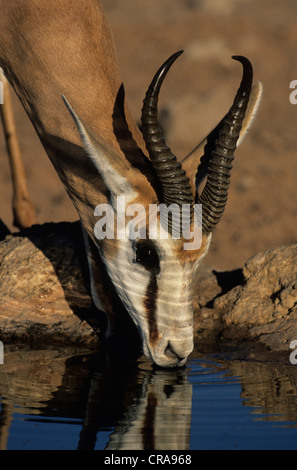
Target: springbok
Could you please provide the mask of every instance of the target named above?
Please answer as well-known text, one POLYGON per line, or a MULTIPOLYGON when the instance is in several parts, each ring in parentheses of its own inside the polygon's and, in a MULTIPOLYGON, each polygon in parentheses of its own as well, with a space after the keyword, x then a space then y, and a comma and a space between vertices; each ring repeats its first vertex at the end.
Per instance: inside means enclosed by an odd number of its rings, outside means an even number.
POLYGON ((233 57, 243 65, 243 77, 231 108, 217 126, 195 150, 180 163, 166 145, 158 120, 157 104, 160 88, 167 72, 180 53, 172 55, 158 71, 147 91, 142 111, 142 133, 127 108, 111 31, 98 0, 66 1, 52 0, 22 0, 14 1, 0 0, 0 65, 27 113, 45 149, 77 211, 82 225, 90 271, 91 292, 96 307, 106 313, 108 320, 107 336, 118 330, 121 321, 116 302, 104 292, 107 284, 101 280, 106 278, 137 327, 142 341, 144 354, 160 367, 183 366, 193 347, 193 315, 191 282, 193 274, 208 250, 213 230, 219 221, 225 208, 234 151, 249 127, 258 105, 262 86, 258 83, 252 87, 252 67, 248 59, 241 56, 233 57), (163 203, 167 206, 175 204, 181 209, 185 203, 190 207, 190 220, 193 225, 193 208, 196 203, 202 204, 202 238, 200 248, 185 251, 182 237, 172 237, 173 227, 169 224, 167 238, 158 239, 120 237, 97 239, 93 231, 98 219, 96 207, 101 204, 109 204, 117 212, 116 200, 125 195, 126 210, 132 204, 140 204, 149 212, 149 205, 163 203), (198 191, 207 174, 204 189, 198 191))

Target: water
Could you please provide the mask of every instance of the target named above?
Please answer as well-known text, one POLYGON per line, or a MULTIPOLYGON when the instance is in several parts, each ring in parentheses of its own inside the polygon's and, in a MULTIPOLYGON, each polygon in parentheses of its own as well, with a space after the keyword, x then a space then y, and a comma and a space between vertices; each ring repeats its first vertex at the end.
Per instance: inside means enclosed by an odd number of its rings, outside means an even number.
POLYGON ((197 354, 190 358, 184 370, 157 370, 143 357, 136 362, 117 361, 103 354, 71 349, 20 350, 15 347, 5 348, 4 363, 0 368, 0 449, 17 450, 64 450, 86 449, 131 450, 146 449, 150 450, 247 449, 297 449, 297 401, 296 397, 297 367, 289 364, 275 364, 267 362, 229 360, 216 356, 197 354))

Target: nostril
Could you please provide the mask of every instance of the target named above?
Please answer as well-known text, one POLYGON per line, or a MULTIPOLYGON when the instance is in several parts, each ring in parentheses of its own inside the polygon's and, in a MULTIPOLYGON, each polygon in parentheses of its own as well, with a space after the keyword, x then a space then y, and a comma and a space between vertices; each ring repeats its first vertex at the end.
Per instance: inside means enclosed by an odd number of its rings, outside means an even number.
POLYGON ((171 359, 175 359, 178 362, 184 361, 185 357, 180 356, 174 349, 170 342, 170 340, 167 345, 167 346, 164 351, 165 355, 171 359))

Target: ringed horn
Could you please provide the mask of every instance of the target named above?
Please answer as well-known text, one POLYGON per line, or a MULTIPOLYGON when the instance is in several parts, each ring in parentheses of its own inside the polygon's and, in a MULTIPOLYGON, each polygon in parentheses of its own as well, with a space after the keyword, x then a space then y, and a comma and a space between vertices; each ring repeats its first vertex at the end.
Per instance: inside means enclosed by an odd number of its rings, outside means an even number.
MULTIPOLYGON (((231 56, 235 60, 241 62, 243 69, 243 76, 232 106, 222 122, 219 132, 209 159, 207 180, 201 195, 196 197, 198 203, 202 204, 202 232, 206 235, 211 233, 221 218, 226 205, 233 157, 246 111, 252 86, 253 74, 252 66, 249 60, 242 56, 231 56)), ((194 199, 189 180, 181 164, 166 144, 163 133, 158 121, 158 98, 161 86, 166 75, 172 65, 183 51, 179 51, 171 56, 159 69, 155 75, 147 91, 142 110, 142 130, 144 139, 151 161, 161 185, 162 195, 162 202, 168 205, 175 203, 180 207, 184 204, 190 204, 190 215, 192 219, 194 199)))

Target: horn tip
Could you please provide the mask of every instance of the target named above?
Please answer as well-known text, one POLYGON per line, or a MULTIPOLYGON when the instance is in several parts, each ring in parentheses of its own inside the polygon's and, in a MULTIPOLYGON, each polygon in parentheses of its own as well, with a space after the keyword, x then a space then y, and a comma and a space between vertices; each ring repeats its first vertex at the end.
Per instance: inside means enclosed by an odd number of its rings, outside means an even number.
POLYGON ((241 55, 233 55, 230 57, 234 60, 241 62, 243 64, 247 64, 251 65, 251 64, 250 60, 246 57, 241 55))

